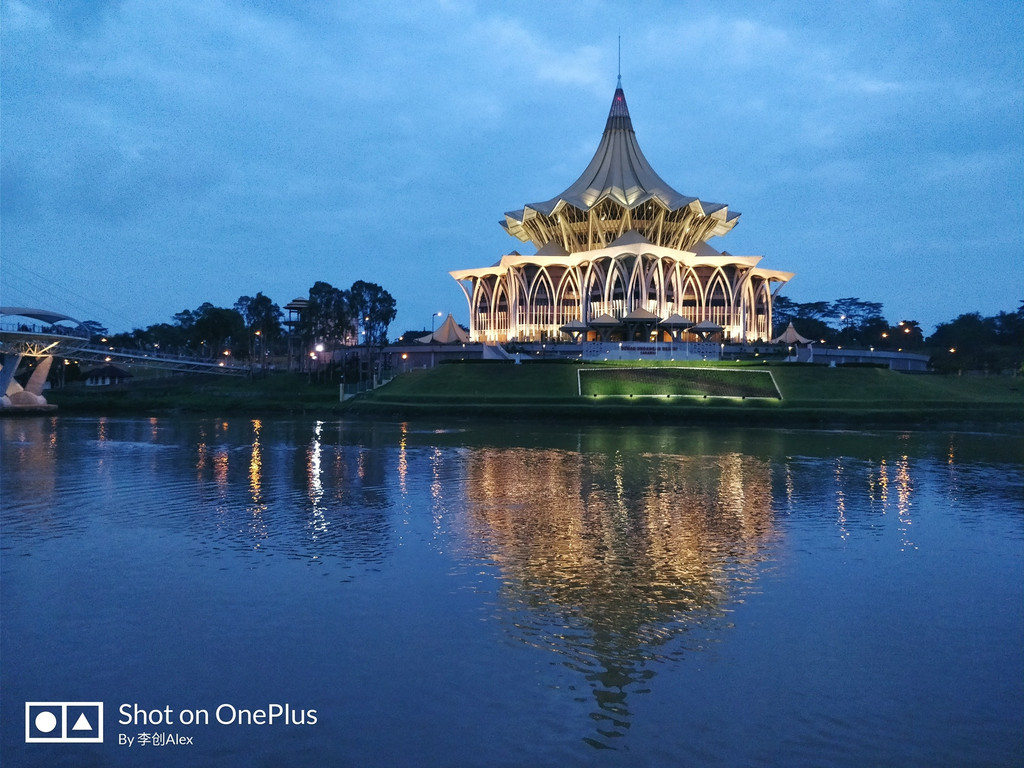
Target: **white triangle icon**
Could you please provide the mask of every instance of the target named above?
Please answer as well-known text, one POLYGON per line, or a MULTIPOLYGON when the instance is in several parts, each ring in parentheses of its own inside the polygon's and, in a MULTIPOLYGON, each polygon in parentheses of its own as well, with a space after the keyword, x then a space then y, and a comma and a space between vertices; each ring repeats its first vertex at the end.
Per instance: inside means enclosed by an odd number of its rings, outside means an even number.
POLYGON ((80 714, 80 715, 72 729, 74 731, 79 731, 84 730, 89 731, 94 730, 86 717, 84 713, 80 714))

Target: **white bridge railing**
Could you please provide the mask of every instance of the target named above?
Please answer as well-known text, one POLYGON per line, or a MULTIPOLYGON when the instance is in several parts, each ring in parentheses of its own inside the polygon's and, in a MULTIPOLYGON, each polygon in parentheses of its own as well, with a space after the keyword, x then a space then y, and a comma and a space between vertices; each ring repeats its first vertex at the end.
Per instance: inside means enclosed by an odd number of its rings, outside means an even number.
POLYGON ((88 338, 75 333, 75 329, 56 327, 33 327, 23 323, 5 323, 0 326, 0 351, 31 356, 54 356, 78 362, 103 363, 189 373, 208 373, 224 375, 248 375, 251 366, 231 359, 218 360, 150 351, 120 348, 88 343, 88 338))

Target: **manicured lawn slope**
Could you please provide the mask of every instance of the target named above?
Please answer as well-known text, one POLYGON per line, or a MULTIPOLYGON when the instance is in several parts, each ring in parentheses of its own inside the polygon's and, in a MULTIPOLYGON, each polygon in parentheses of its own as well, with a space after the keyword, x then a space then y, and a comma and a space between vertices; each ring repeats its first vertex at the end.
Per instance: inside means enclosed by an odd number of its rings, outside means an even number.
MULTIPOLYGON (((562 416, 584 418, 646 417, 655 420, 687 420, 698 419, 767 422, 787 421, 824 422, 836 421, 913 423, 972 420, 1024 422, 1024 379, 1004 377, 950 377, 927 374, 904 374, 876 368, 834 368, 783 364, 768 366, 761 364, 746 366, 751 373, 770 371, 783 399, 735 399, 724 397, 640 397, 650 393, 648 385, 637 385, 633 395, 619 383, 620 396, 579 397, 576 365, 537 363, 519 364, 450 364, 404 374, 382 388, 349 402, 355 411, 389 411, 396 415, 410 415, 419 411, 504 416, 562 416)), ((715 366, 725 371, 745 367, 732 363, 715 366)), ((602 363, 612 370, 617 365, 602 363)))
MULTIPOLYGON (((908 425, 951 422, 980 422, 1024 425, 1024 378, 903 374, 875 368, 833 368, 779 364, 693 364, 693 376, 667 373, 676 379, 670 397, 660 396, 666 385, 659 377, 611 376, 615 393, 579 396, 578 364, 536 362, 519 365, 480 362, 451 364, 406 373, 374 391, 340 403, 337 384, 311 382, 306 376, 278 373, 250 380, 206 376, 170 379, 116 389, 79 387, 47 392, 47 399, 65 413, 186 413, 263 415, 301 413, 340 417, 365 415, 373 418, 456 417, 538 418, 668 423, 715 422, 786 424, 868 424, 908 425), (767 389, 743 390, 739 383, 774 380, 782 399, 763 396, 767 389)), ((609 362, 585 365, 615 372, 638 364, 609 362)), ((651 369, 680 368, 682 363, 668 363, 651 369)))
POLYGON ((668 397, 675 396, 702 397, 757 397, 778 399, 780 395, 769 371, 750 368, 737 369, 684 366, 599 367, 589 366, 578 368, 579 384, 578 391, 583 397, 630 396, 668 397))

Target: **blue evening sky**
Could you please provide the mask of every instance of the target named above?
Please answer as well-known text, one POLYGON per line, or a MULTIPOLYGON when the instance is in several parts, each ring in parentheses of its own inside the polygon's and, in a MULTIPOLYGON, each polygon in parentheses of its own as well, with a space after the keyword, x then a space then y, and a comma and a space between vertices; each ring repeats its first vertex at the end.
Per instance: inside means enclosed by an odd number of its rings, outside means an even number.
POLYGON ((733 232, 710 243, 737 255, 764 255, 763 266, 797 273, 782 293, 799 302, 854 296, 883 303, 888 320, 918 319, 927 330, 962 313, 1014 311, 1024 299, 1024 9, 1021 0, 812 2, 526 1, 509 3, 462 0, 398 3, 261 0, 2 0, 0 78, 2 146, 0 303, 55 309, 121 331, 156 323, 207 301, 225 307, 260 290, 282 306, 321 279, 342 288, 360 279, 379 283, 396 297, 399 313, 390 334, 428 326, 436 310, 469 320, 465 300, 448 270, 490 265, 512 249, 533 252, 497 225, 505 211, 550 198, 577 178, 596 148, 616 84, 618 35, 622 37, 622 81, 640 145, 658 173, 680 192, 729 205, 744 214, 733 232))

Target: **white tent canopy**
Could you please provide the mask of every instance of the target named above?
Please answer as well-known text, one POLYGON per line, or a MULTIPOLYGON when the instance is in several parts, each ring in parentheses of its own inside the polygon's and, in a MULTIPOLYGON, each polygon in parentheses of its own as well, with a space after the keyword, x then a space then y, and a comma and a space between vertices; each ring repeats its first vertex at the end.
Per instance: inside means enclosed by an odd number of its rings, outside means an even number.
POLYGON ((773 339, 772 343, 801 344, 809 345, 814 342, 806 338, 799 334, 795 329, 791 321, 784 332, 778 337, 773 339))
POLYGON ((455 321, 453 316, 450 312, 446 319, 437 330, 432 333, 418 338, 417 342, 427 344, 432 343, 447 344, 468 343, 469 339, 468 335, 455 321))

